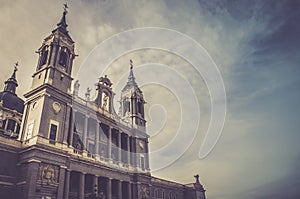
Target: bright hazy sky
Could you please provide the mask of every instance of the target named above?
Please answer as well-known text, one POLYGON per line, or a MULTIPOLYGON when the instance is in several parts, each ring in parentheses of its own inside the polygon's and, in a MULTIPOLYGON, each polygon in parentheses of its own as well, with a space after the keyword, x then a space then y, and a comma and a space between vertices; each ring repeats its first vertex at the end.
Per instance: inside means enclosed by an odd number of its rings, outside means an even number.
MULTIPOLYGON (((128 60, 133 59, 135 63, 137 81, 142 87, 147 103, 146 107, 149 124, 150 146, 152 151, 162 149, 175 135, 180 123, 194 121, 189 119, 194 113, 182 118, 184 105, 189 110, 194 107, 190 100, 185 98, 189 94, 184 92, 186 80, 194 91, 201 113, 197 135, 183 155, 170 165, 153 173, 153 175, 183 183, 194 182, 193 175, 199 173, 201 181, 207 190, 207 199, 229 199, 300 198, 299 186, 300 182, 300 158, 299 149, 300 109, 298 104, 300 100, 299 86, 300 82, 300 37, 300 2, 296 0, 285 1, 283 0, 245 1, 190 0, 186 1, 178 0, 161 1, 139 0, 97 0, 69 1, 69 12, 67 16, 68 28, 73 39, 76 43, 76 51, 79 56, 74 63, 73 77, 80 76, 81 66, 91 51, 100 43, 114 34, 135 28, 152 27, 168 28, 185 34, 192 38, 206 49, 220 70, 225 86, 227 98, 227 110, 225 124, 220 138, 210 154, 202 160, 198 158, 199 149, 208 126, 211 106, 209 93, 201 75, 197 74, 191 65, 181 58, 169 52, 152 49, 146 49, 124 55, 117 59, 106 72, 116 86, 117 81, 124 82, 128 72, 128 60), (164 80, 179 89, 178 94, 167 85, 145 84, 142 79, 157 75, 157 81, 164 80), (170 71, 177 71, 185 80, 178 84, 170 71), (148 69, 147 76, 143 72, 143 67, 148 69), (162 73, 167 67, 170 72, 162 73)), ((0 34, 1 38, 0 57, 0 82, 4 82, 11 74, 14 62, 19 61, 20 67, 17 76, 19 84, 18 93, 21 97, 30 88, 31 80, 37 61, 37 56, 34 52, 39 48, 43 40, 54 29, 62 14, 62 5, 64 1, 13 0, 9 1, 0 0, 0 34)), ((87 86, 94 89, 93 85, 100 75, 96 71, 80 83, 83 94, 87 86)), ((152 166, 157 161, 174 157, 170 151, 151 158, 152 166)), ((196 128, 191 126, 185 128, 187 135, 196 128)), ((170 148, 175 153, 179 146, 170 148)), ((181 144, 186 144, 184 139, 181 144)))

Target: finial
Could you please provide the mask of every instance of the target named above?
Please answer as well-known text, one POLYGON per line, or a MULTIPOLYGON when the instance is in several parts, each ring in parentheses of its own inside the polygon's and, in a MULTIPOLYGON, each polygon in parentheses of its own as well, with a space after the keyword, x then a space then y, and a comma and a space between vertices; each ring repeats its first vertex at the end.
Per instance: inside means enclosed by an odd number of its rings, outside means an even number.
POLYGON ((200 183, 199 180, 199 174, 198 174, 194 176, 196 180, 196 183, 200 183))
POLYGON ((18 67, 19 65, 17 61, 14 65, 14 71, 15 73, 18 69, 18 67))
POLYGON ((130 68, 132 71, 133 67, 133 62, 130 58, 130 68))
POLYGON ((64 5, 63 3, 64 8, 63 6, 64 10, 65 11, 63 12, 68 13, 67 9, 69 8, 67 4, 67 1, 64 5))

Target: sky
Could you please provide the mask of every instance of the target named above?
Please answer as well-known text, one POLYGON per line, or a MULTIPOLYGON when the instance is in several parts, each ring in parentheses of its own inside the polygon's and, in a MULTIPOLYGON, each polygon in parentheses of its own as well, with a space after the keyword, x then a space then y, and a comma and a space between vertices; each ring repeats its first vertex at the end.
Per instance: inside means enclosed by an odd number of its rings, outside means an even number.
MULTIPOLYGON (((117 100, 119 91, 126 80, 129 68, 129 59, 133 59, 136 79, 144 93, 146 101, 146 118, 148 122, 148 132, 150 136, 151 164, 154 171, 152 175, 182 183, 194 182, 193 175, 199 173, 201 181, 205 188, 208 199, 247 199, 282 198, 289 199, 300 198, 300 174, 299 170, 300 162, 299 127, 300 109, 298 103, 300 99, 300 65, 300 25, 300 0, 266 0, 262 1, 190 0, 185 1, 177 0, 154 1, 146 0, 98 0, 72 1, 68 0, 69 12, 67 16, 68 30, 75 43, 78 56, 74 62, 73 76, 81 81, 81 91, 83 96, 87 87, 94 89, 93 85, 101 75, 106 74, 111 78, 117 100), (185 35, 203 48, 198 55, 190 46, 173 38, 161 43, 164 47, 170 45, 174 50, 155 49, 148 48, 136 50, 113 57, 113 53, 126 49, 150 38, 147 34, 115 40, 110 47, 114 51, 103 52, 99 50, 105 40, 116 34, 137 28, 158 27, 185 35), (199 150, 204 141, 212 116, 212 94, 210 87, 223 83, 226 93, 226 115, 224 125, 219 138, 209 154, 199 159, 199 150), (214 84, 208 82, 216 77, 206 79, 204 74, 216 65, 222 80, 216 80, 214 84), (113 59, 104 71, 105 61, 88 64, 96 60, 90 59, 98 53, 99 57, 113 59), (199 58, 202 68, 200 73, 190 61, 188 55, 194 55, 199 58), (180 49, 187 57, 174 53, 175 49, 180 49), (170 143, 180 137, 181 142, 170 143), (92 72, 87 77, 86 71, 92 72), (160 161, 167 164, 158 165, 160 161)), ((13 0, 9 1, 0 0, 0 34, 1 38, 0 59, 0 82, 4 82, 11 75, 14 62, 19 61, 20 65, 17 77, 19 84, 17 92, 20 97, 30 89, 32 75, 38 62, 35 52, 40 46, 43 40, 54 29, 62 14, 64 1, 13 0)), ((167 35, 156 35, 149 41, 157 43, 167 35)))

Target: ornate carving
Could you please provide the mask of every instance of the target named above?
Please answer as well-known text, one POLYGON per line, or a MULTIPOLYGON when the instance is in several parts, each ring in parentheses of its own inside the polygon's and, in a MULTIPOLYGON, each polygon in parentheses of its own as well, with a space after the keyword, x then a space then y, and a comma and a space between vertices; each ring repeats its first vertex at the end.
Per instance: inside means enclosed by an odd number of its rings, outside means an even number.
POLYGON ((74 90, 73 94, 76 96, 78 96, 80 85, 79 80, 76 80, 74 84, 74 86, 73 90, 74 90))
POLYGON ((52 105, 53 109, 56 115, 57 114, 60 112, 61 108, 61 107, 60 103, 56 102, 55 101, 52 105))
POLYGON ((88 87, 86 92, 85 95, 87 101, 91 100, 90 99, 90 97, 91 89, 88 87))
POLYGON ((102 98, 103 102, 102 100, 102 106, 104 110, 109 111, 109 97, 104 91, 103 96, 103 100, 102 98))
POLYGON ((39 172, 40 176, 39 176, 42 183, 42 184, 53 185, 57 183, 58 183, 58 178, 59 168, 56 166, 48 164, 41 164, 39 168, 39 172))
POLYGON ((82 150, 82 145, 80 141, 81 140, 78 140, 75 146, 75 149, 80 150, 82 150))
POLYGON ((144 147, 144 143, 141 139, 139 142, 139 146, 142 151, 143 151, 144 147))
POLYGON ((140 193, 141 199, 149 199, 150 197, 150 193, 149 186, 148 186, 144 184, 143 183, 140 187, 140 191, 139 189, 140 193))
POLYGON ((32 110, 35 110, 37 108, 38 102, 36 101, 34 102, 33 102, 32 106, 32 110))

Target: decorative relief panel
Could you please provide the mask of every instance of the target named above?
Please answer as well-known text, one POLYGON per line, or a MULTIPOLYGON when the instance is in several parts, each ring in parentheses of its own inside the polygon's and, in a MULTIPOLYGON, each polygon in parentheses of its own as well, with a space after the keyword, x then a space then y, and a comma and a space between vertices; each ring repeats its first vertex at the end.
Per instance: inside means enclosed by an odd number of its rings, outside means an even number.
POLYGON ((56 114, 58 114, 60 112, 61 108, 61 107, 60 103, 56 102, 53 102, 52 106, 55 113, 56 114))
POLYGON ((54 165, 48 164, 46 164, 42 163, 39 168, 39 180, 40 180, 42 184, 53 185, 57 185, 59 181, 59 167, 54 165))
POLYGON ((141 199, 150 199, 150 191, 149 186, 148 186, 144 184, 143 183, 140 187, 140 191, 139 189, 141 199))
POLYGON ((139 146, 141 151, 145 150, 144 149, 144 142, 141 140, 139 140, 139 146))

